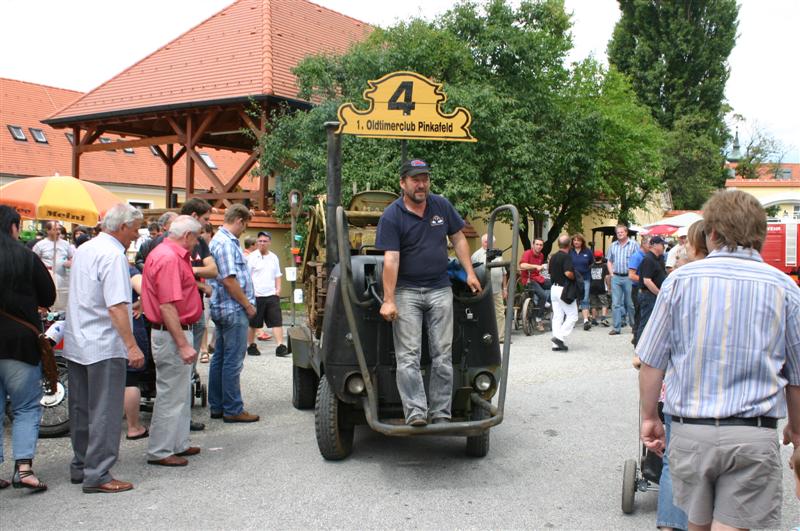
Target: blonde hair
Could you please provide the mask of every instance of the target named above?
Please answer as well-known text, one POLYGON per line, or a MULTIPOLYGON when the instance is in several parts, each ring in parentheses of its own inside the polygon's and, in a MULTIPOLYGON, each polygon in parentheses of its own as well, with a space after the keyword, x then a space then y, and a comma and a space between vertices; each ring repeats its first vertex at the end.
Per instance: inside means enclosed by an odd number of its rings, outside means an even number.
POLYGON ((765 210, 756 198, 750 194, 737 190, 726 190, 715 192, 703 207, 704 225, 705 233, 713 238, 716 244, 731 251, 735 250, 739 246, 760 251, 765 240, 767 227, 767 218, 765 210))

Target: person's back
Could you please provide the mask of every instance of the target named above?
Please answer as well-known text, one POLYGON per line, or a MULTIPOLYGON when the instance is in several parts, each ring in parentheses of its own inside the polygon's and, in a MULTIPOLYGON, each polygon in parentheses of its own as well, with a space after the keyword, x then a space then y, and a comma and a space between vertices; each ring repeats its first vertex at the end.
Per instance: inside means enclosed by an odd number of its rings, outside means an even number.
POLYGON ((641 439, 651 451, 663 450, 665 441, 656 406, 665 374, 667 383, 663 411, 672 417, 669 456, 675 504, 687 513, 690 526, 725 525, 737 528, 781 528, 781 461, 776 431, 778 420, 788 414, 790 420, 784 432, 785 441, 800 446, 800 290, 790 277, 764 263, 758 251, 766 239, 766 214, 756 198, 741 191, 716 192, 704 207, 705 231, 711 252, 705 259, 687 264, 668 276, 661 286, 649 324, 644 330, 636 351, 642 362, 640 377, 641 439))

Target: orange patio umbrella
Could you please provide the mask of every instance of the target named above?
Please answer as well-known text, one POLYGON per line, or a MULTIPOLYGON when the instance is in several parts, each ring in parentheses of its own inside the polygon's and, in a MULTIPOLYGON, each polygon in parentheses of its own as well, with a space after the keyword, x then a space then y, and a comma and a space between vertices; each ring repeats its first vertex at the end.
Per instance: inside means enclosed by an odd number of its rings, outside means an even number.
POLYGON ((35 219, 59 220, 84 225, 95 225, 106 211, 121 201, 117 196, 96 184, 69 176, 36 177, 19 179, 0 187, 0 203, 15 208, 22 218, 35 219))

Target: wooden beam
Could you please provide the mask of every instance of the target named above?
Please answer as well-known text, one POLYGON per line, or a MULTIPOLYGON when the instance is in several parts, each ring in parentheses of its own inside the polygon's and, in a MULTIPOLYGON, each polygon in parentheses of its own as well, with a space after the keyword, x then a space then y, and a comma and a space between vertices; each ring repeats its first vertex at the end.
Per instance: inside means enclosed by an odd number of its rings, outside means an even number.
POLYGON ((207 165, 200 156, 199 154, 192 149, 187 149, 186 152, 211 182, 215 189, 222 190, 226 192, 230 191, 225 186, 213 171, 207 165))
MULTIPOLYGON (((218 111, 214 110, 207 113, 204 118, 200 125, 194 133, 192 137, 191 144, 192 146, 196 145, 199 140, 206 131, 215 117, 218 115, 218 111)), ((188 133, 188 127, 187 130, 188 133)))
POLYGON ((86 133, 83 137, 79 143, 76 143, 77 146, 82 146, 89 145, 95 142, 103 132, 100 128, 94 126, 87 128, 86 133))
POLYGON ((250 191, 246 192, 236 192, 218 193, 214 192, 193 194, 193 197, 205 199, 212 199, 216 200, 223 199, 257 199, 258 191, 250 191))
MULTIPOLYGON (((186 164, 186 199, 190 198, 194 191, 194 165, 192 159, 187 159, 186 164)), ((186 126, 185 145, 188 151, 194 151, 194 137, 192 128, 193 124, 193 119, 191 114, 186 117, 186 126)))
POLYGON ((173 144, 167 144, 166 148, 167 150, 166 154, 166 158, 173 162, 166 164, 166 187, 165 185, 166 199, 165 204, 167 209, 171 208, 171 201, 173 190, 173 172, 174 168, 173 153, 173 144))
POLYGON ((172 128, 174 132, 180 136, 188 139, 189 138, 182 129, 172 116, 166 116, 165 118, 172 128))
POLYGON ((154 145, 153 147, 160 159, 167 165, 172 165, 173 163, 170 158, 166 155, 160 147, 159 145, 154 145))
POLYGON ((113 142, 78 146, 78 151, 82 153, 84 152, 109 151, 126 148, 130 148, 181 142, 180 135, 170 135, 167 136, 144 138, 138 140, 122 141, 117 141, 113 142))
POLYGON ((262 132, 260 127, 255 124, 255 123, 245 110, 239 109, 238 113, 247 126, 254 134, 259 141, 263 133, 262 132))
POLYGON ((252 168, 259 158, 259 152, 253 151, 247 159, 242 164, 235 174, 225 186, 223 190, 225 192, 229 192, 236 187, 249 170, 252 168))
POLYGON ((72 158, 72 164, 71 166, 72 176, 76 178, 76 179, 80 179, 80 157, 81 153, 78 151, 79 143, 81 139, 80 135, 81 131, 81 128, 76 126, 77 127, 73 127, 73 135, 72 158))
POLYGON ((172 161, 173 166, 186 152, 186 148, 185 146, 181 146, 181 148, 178 152, 178 153, 173 156, 172 161))

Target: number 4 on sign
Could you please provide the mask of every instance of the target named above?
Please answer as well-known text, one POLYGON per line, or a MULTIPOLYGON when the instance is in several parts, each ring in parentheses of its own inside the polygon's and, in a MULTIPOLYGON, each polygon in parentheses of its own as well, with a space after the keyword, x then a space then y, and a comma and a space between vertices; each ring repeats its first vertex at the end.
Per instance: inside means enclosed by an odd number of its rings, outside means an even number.
POLYGON ((413 100, 413 81, 403 81, 398 86, 396 90, 389 100, 388 105, 388 110, 402 110, 404 115, 410 115, 416 106, 413 100), (401 95, 404 95, 403 102, 399 102, 401 95))

